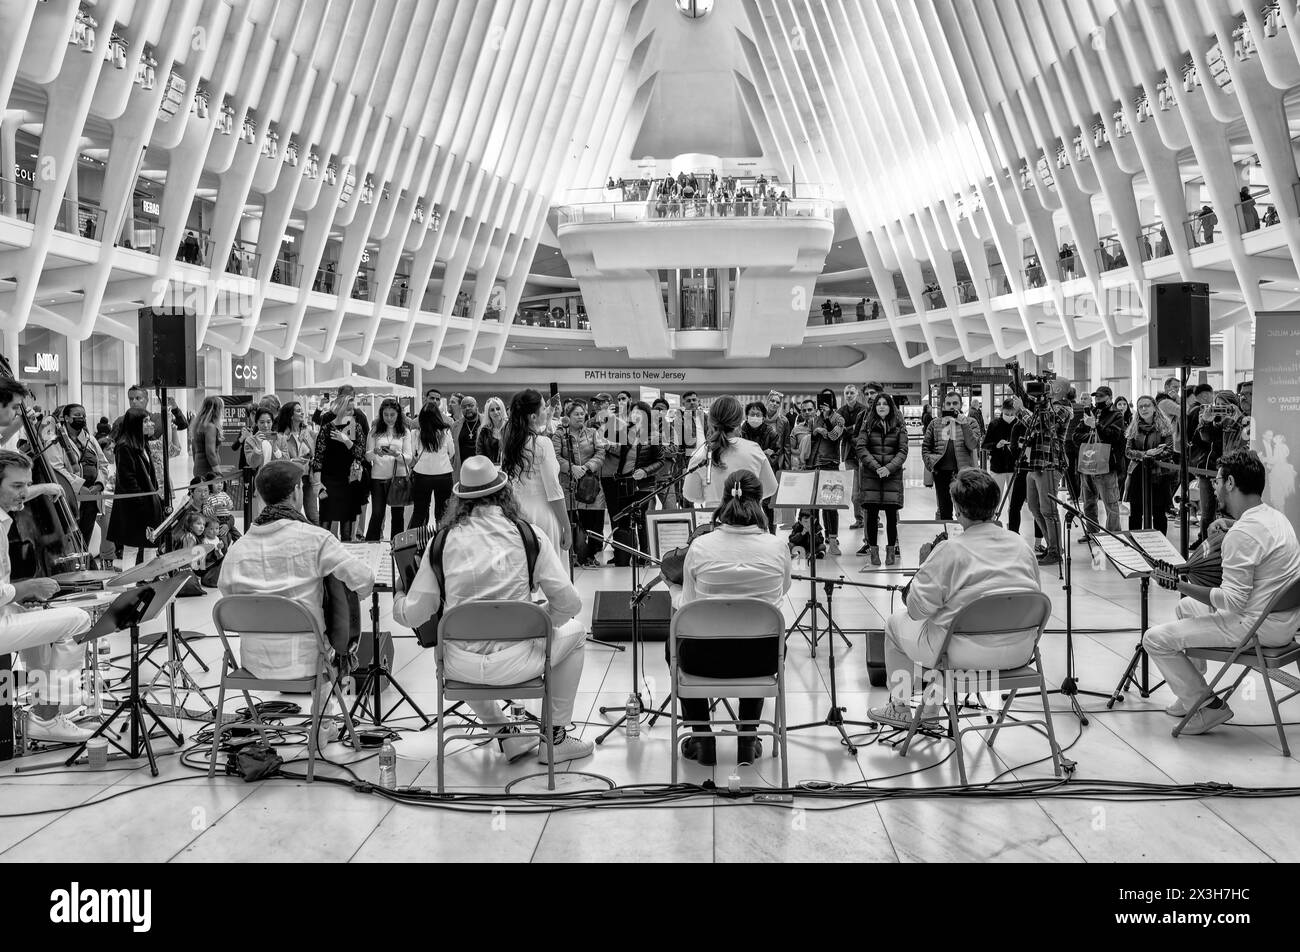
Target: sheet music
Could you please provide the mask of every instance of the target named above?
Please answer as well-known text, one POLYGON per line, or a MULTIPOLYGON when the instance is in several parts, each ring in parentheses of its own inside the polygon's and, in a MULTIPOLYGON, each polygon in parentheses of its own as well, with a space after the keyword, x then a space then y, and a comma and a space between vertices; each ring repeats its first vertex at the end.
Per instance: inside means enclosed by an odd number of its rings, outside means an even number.
POLYGON ((1150 575, 1154 568, 1143 556, 1114 537, 1099 533, 1094 537, 1094 542, 1116 567, 1122 578, 1127 579, 1142 576, 1150 575))
POLYGON ((794 508, 807 506, 812 502, 816 485, 816 471, 785 471, 780 474, 780 480, 774 504, 781 507, 794 508))
POLYGON ((1151 560, 1164 562, 1176 568, 1185 566, 1187 562, 1164 534, 1154 530, 1140 530, 1127 533, 1151 560))
POLYGON ((348 553, 366 563, 370 568, 376 580, 376 585, 382 588, 393 588, 393 565, 391 543, 385 541, 370 543, 343 543, 348 553))

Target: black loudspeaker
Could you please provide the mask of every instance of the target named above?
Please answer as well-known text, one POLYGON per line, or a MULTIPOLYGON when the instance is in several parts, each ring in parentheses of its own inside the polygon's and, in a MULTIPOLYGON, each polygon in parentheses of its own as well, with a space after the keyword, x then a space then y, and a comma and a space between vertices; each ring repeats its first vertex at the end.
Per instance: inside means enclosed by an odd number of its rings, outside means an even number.
POLYGON ((1149 305, 1149 368, 1210 367, 1211 358, 1208 285, 1197 283, 1166 283, 1152 285, 1149 305))
POLYGON ((160 387, 172 389, 197 387, 196 317, 194 310, 145 307, 139 310, 139 382, 146 387, 160 387))
MULTIPOLYGON (((631 591, 598 591, 595 598, 590 631, 592 637, 598 640, 615 642, 632 640, 632 615, 630 605, 631 591)), ((671 611, 671 600, 669 594, 663 591, 652 591, 642 602, 640 613, 642 639, 649 641, 667 641, 671 611)))

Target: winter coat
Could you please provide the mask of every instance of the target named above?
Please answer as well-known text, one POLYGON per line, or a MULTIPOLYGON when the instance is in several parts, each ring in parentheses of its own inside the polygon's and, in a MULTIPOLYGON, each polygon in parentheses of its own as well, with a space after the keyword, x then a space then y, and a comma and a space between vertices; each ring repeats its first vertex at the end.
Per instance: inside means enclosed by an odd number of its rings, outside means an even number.
POLYGON ((865 506, 901 507, 904 500, 904 481, 903 472, 909 449, 909 442, 905 425, 901 424, 891 428, 874 413, 859 429, 855 441, 855 449, 859 465, 859 484, 856 501, 865 506), (889 470, 889 475, 882 479, 876 472, 882 466, 889 470))

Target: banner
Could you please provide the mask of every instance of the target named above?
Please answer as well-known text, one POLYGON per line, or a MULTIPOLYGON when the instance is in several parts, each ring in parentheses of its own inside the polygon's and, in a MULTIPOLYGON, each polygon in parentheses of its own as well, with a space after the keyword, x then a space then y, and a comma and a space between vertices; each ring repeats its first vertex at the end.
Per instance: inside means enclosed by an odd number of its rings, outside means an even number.
POLYGON ((1295 461, 1290 459, 1292 444, 1300 445, 1300 311, 1259 313, 1256 319, 1255 363, 1252 412, 1253 419, 1251 446, 1260 456, 1266 469, 1265 503, 1283 512, 1294 526, 1300 526, 1300 497, 1297 493, 1295 461))

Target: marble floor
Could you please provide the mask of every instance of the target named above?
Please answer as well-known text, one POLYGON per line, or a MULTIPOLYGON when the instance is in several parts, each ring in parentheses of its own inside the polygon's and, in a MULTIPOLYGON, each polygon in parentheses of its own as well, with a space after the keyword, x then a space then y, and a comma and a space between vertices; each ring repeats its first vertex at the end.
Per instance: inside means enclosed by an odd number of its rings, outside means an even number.
MULTIPOLYGON (((183 765, 169 742, 161 742, 161 777, 129 763, 108 771, 63 770, 61 756, 51 750, 0 765, 0 856, 5 861, 388 861, 392 860, 873 861, 1013 860, 1052 861, 1296 861, 1300 853, 1294 801, 1287 798, 1109 802, 1086 799, 947 799, 891 797, 857 803, 829 792, 785 806, 703 796, 668 805, 539 813, 514 805, 472 813, 395 803, 335 784, 214 778, 183 765)), ((1057 734, 1078 766, 1072 784, 1104 779, 1175 785, 1207 780, 1261 787, 1300 787, 1300 761, 1282 755, 1263 690, 1234 698, 1235 722, 1204 737, 1173 739, 1164 707, 1171 695, 1163 688, 1147 700, 1132 692, 1111 711, 1100 698, 1082 698, 1090 723, 1083 728, 1061 696, 1052 697, 1057 734)), ((925 790, 959 782, 948 740, 921 740, 904 760, 873 728, 858 728, 859 754, 851 757, 829 727, 790 735, 790 781, 809 788, 848 784, 879 790, 925 790)), ((822 719, 829 706, 830 656, 834 654, 840 702, 855 721, 886 696, 868 683, 863 629, 881 627, 894 597, 886 591, 846 588, 836 592, 834 611, 850 642, 823 641, 815 659, 797 636, 788 643, 788 703, 792 722, 822 719)), ((1092 568, 1085 554, 1074 562, 1075 665, 1082 688, 1111 693, 1136 643, 1139 622, 1138 584, 1092 568)), ((669 780, 669 728, 663 720, 634 740, 617 731, 588 759, 570 765, 558 784, 566 792, 615 784, 662 784, 669 780)), ((1023 728, 1000 736, 995 753, 973 738, 965 746, 972 783, 1051 778, 1045 739, 1023 728)), ((602 705, 622 706, 632 686, 632 654, 589 644, 578 699, 578 731, 589 738, 603 730, 602 705)), ((492 794, 540 769, 531 761, 507 767, 496 752, 467 747, 448 755, 448 784, 456 791, 492 794)), ((716 768, 682 763, 682 780, 764 789, 780 782, 777 759, 736 769, 732 744, 721 744, 716 768)), ((396 634, 396 675, 427 711, 434 708, 433 658, 388 618, 385 595, 383 626, 396 634)), ((398 720, 399 784, 434 788, 433 732, 415 732, 412 718, 398 720)), ((1043 647, 1048 678, 1057 684, 1066 673, 1065 596, 1055 571, 1043 575, 1056 610, 1043 647)), ((860 532, 845 532, 843 556, 818 565, 819 575, 880 582, 860 572, 860 532)), ((595 591, 628 588, 627 569, 580 570, 575 580, 589 607, 595 591)), ((178 602, 181 627, 210 634, 213 595, 178 602)), ((643 688, 658 704, 667 677, 661 644, 644 650, 643 688)), ((326 754, 367 780, 377 778, 377 760, 335 743, 326 754)), ((904 517, 922 519, 933 512, 933 494, 912 478, 904 517)), ((933 526, 903 526, 904 564, 916 564, 916 547, 935 532, 933 526)), ((1171 618, 1173 594, 1156 588, 1150 598, 1152 623, 1171 618)), ((790 592, 786 612, 792 620, 809 595, 801 585, 790 592)), ((214 663, 218 645, 215 636, 195 642, 202 657, 214 663)), ((186 747, 204 725, 185 720, 186 747)), ((518 789, 544 792, 544 782, 525 778, 518 789)), ((321 775, 344 776, 342 767, 322 765, 321 775)), ((303 747, 288 747, 285 758, 305 758, 303 747)), ((1283 710, 1296 719, 1298 701, 1283 710)), ((197 673, 206 687, 216 676, 197 673)))

